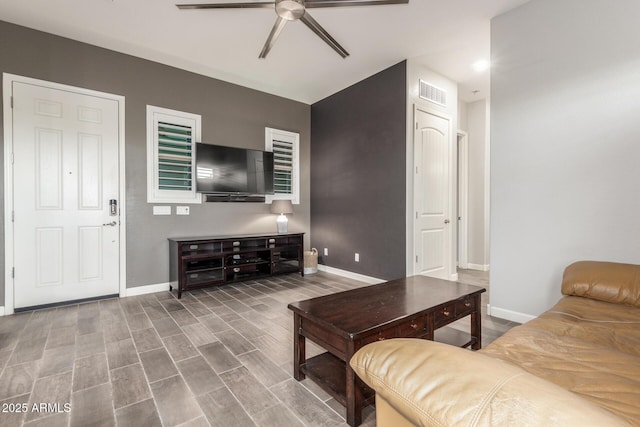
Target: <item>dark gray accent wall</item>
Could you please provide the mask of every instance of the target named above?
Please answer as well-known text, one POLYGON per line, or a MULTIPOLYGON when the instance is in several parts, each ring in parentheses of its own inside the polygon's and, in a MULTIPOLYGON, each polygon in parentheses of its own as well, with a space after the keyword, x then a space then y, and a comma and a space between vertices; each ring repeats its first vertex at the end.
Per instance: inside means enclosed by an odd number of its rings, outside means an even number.
MULTIPOLYGON (((169 281, 167 237, 276 231, 275 216, 271 215, 267 205, 256 203, 211 203, 191 206, 190 216, 173 216, 152 216, 152 205, 146 202, 146 104, 195 113, 202 115, 202 133, 204 142, 249 148, 264 149, 264 128, 267 126, 301 133, 301 204, 295 206, 289 222, 290 231, 309 232, 310 105, 304 104, 138 58, 0 21, 0 71, 125 96, 127 237, 127 287, 164 283, 169 281)), ((4 280, 0 274, 0 305, 4 305, 4 280)), ((0 245, 0 271, 4 271, 4 245, 0 245)), ((2 205, 0 209, 0 223, 4 222, 2 205)), ((0 169, 4 163, 0 156, 0 169)))
POLYGON ((387 280, 406 276, 406 266, 406 60, 383 71, 316 103, 311 106, 312 159, 311 170, 311 226, 313 231, 311 245, 320 251, 320 264, 387 280), (354 262, 354 253, 359 253, 361 262, 354 262), (329 256, 323 256, 323 248, 328 248, 329 256))

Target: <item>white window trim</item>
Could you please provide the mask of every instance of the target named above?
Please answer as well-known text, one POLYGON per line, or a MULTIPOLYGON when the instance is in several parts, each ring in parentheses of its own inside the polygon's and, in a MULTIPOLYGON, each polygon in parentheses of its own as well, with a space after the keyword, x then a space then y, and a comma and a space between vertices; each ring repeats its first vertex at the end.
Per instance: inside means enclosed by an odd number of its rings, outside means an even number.
POLYGON ((202 203, 202 199, 201 194, 196 192, 195 183, 195 158, 196 150, 195 143, 201 141, 201 116, 196 114, 184 112, 153 106, 147 105, 147 203, 177 203, 198 204, 202 203), (156 129, 158 121, 167 121, 173 123, 191 126, 194 129, 193 144, 192 171, 193 175, 192 190, 188 192, 182 191, 161 190, 157 188, 158 178, 158 141, 156 129))
POLYGON ((300 138, 299 133, 292 132, 271 128, 265 127, 265 147, 266 151, 273 151, 273 139, 281 139, 293 143, 293 165, 292 194, 280 194, 266 195, 265 200, 266 204, 271 204, 273 200, 291 200, 293 204, 300 204, 300 187, 299 183, 300 175, 300 155, 299 142, 300 138))

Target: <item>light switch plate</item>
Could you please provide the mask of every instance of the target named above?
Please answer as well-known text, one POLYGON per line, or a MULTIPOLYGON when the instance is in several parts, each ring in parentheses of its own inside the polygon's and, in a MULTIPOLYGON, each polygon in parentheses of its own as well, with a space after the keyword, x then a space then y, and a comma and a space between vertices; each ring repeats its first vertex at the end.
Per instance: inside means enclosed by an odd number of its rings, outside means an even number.
POLYGON ((189 206, 176 206, 176 215, 189 215, 190 211, 190 210, 189 206))
POLYGON ((171 215, 171 206, 153 206, 153 215, 171 215))

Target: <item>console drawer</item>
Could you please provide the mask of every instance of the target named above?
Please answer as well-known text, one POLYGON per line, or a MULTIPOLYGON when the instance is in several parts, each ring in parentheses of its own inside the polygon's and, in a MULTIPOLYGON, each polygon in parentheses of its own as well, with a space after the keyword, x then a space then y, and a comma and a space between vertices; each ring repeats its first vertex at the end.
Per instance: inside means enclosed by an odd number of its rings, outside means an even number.
POLYGON ((186 272, 186 287, 198 285, 208 282, 222 282, 224 278, 224 270, 221 268, 208 270, 195 272, 186 272))
POLYGON ((222 268, 223 266, 222 260, 221 256, 216 258, 205 259, 197 260, 185 260, 184 263, 185 270, 188 272, 192 272, 198 270, 202 270, 216 268, 222 268))

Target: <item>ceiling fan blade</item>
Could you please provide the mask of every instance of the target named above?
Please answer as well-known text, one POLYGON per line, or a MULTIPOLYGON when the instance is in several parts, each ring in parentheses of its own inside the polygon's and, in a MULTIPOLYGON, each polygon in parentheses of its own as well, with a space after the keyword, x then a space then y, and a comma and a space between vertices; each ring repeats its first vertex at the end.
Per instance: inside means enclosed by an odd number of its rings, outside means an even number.
POLYGON ((368 6, 383 5, 405 4, 409 3, 409 0, 306 0, 305 5, 306 8, 336 7, 368 6))
POLYGON ((321 38, 331 47, 343 58, 345 58, 350 55, 319 23, 313 18, 312 18, 310 14, 305 11, 304 15, 299 19, 317 35, 321 38))
POLYGON ((272 1, 270 2, 257 2, 235 3, 215 3, 193 4, 177 4, 176 6, 180 9, 221 9, 250 8, 273 8, 276 2, 272 1))
POLYGON ((276 40, 282 30, 287 22, 288 21, 282 18, 283 17, 278 16, 276 21, 259 56, 260 60, 261 59, 265 58, 275 43, 276 40))

